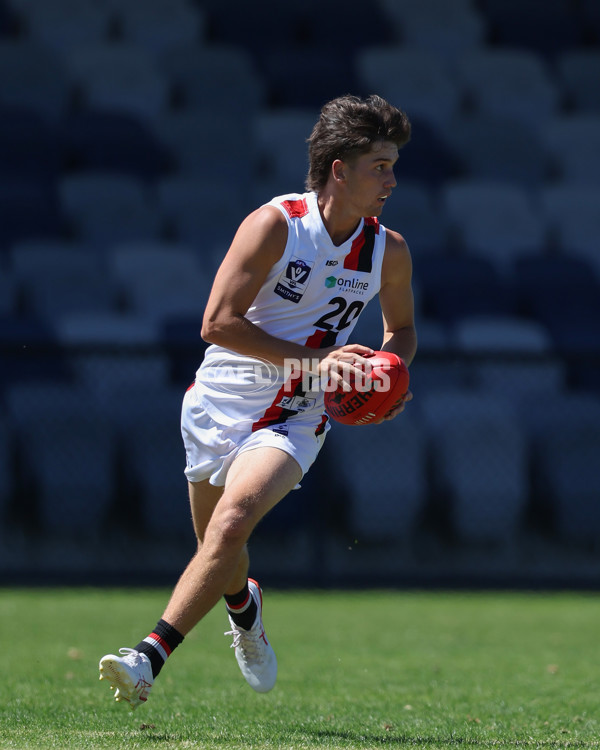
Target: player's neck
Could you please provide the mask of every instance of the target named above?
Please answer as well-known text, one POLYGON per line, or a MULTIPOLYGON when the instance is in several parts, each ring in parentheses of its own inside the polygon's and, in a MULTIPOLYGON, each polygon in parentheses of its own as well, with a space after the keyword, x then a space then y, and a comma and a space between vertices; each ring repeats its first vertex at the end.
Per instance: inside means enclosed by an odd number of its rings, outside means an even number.
POLYGON ((320 193, 318 197, 318 205, 323 223, 334 245, 339 246, 349 239, 356 230, 362 218, 350 213, 332 196, 325 193, 320 193))

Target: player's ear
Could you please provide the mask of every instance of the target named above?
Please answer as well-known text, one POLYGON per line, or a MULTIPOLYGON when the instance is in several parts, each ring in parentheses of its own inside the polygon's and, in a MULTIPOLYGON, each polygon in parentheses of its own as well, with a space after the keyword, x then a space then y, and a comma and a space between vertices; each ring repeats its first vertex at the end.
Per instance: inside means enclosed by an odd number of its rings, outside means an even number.
POLYGON ((345 181, 345 172, 346 166, 342 160, 336 159, 332 165, 332 173, 336 181, 345 181))

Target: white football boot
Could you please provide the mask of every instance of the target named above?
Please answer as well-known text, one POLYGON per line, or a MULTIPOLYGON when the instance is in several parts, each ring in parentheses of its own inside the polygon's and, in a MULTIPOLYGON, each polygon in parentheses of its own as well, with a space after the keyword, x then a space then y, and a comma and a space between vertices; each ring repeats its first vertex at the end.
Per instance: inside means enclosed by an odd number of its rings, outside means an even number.
POLYGON ((150 690, 154 681, 150 661, 147 655, 130 648, 122 648, 118 650, 122 657, 111 654, 105 656, 99 661, 100 680, 108 680, 112 690, 115 690, 114 698, 116 702, 127 702, 132 710, 136 709, 140 704, 146 702, 150 690))
POLYGON ((250 594, 254 599, 257 605, 257 615, 251 630, 245 630, 236 625, 229 615, 229 620, 232 629, 224 634, 233 636, 233 642, 231 647, 235 649, 236 658, 241 671, 248 684, 256 691, 262 693, 268 692, 274 687, 277 675, 277 660, 274 651, 266 637, 262 620, 262 592, 257 582, 248 578, 250 594))

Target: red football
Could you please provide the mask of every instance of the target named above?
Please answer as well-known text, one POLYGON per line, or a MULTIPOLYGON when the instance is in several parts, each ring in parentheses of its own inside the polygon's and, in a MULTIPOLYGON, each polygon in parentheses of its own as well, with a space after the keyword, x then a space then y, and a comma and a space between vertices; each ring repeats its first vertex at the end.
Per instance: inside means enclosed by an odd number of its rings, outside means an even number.
POLYGON ((365 425, 380 419, 396 405, 406 395, 409 385, 409 372, 403 360, 391 352, 377 351, 369 357, 372 361, 372 371, 361 382, 351 379, 352 390, 346 391, 340 386, 335 390, 325 392, 325 408, 331 418, 340 423, 354 426, 365 425))

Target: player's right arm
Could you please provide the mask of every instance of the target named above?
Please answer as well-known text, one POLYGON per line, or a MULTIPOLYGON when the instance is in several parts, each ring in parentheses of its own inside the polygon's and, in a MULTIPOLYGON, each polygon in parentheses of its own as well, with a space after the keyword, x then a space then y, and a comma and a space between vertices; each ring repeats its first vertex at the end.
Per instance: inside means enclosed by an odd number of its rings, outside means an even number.
POLYGON ((370 366, 363 356, 372 352, 370 348, 355 344, 325 349, 313 349, 270 335, 245 317, 274 264, 280 260, 285 250, 288 234, 287 220, 275 206, 262 206, 251 214, 242 222, 216 275, 204 314, 201 336, 204 340, 245 355, 261 358, 281 367, 287 359, 301 360, 305 359, 320 360, 318 374, 330 373, 336 364, 370 366))

